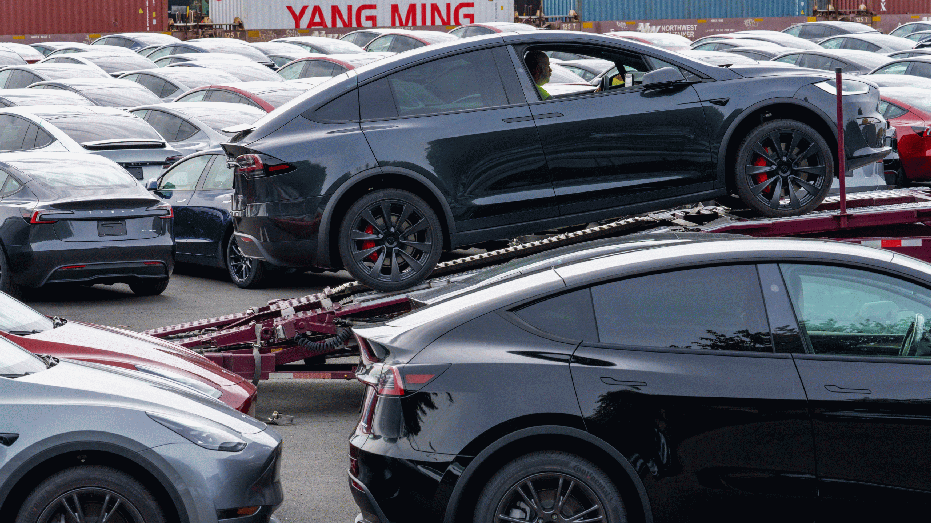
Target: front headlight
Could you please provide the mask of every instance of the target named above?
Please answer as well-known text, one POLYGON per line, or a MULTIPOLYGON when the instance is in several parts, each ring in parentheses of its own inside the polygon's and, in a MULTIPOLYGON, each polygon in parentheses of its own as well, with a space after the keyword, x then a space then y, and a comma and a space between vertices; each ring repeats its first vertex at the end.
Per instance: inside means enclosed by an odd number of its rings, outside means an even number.
MULTIPOLYGON (((844 79, 842 86, 842 93, 844 96, 851 95, 857 95, 868 94, 870 91, 870 85, 862 82, 846 79, 844 79)), ((827 80, 814 84, 814 85, 832 95, 836 96, 837 92, 836 84, 836 80, 827 80)))
POLYGON ((198 417, 146 412, 150 418, 195 444, 206 449, 230 452, 237 452, 243 450, 247 445, 239 433, 230 428, 215 422, 198 417))

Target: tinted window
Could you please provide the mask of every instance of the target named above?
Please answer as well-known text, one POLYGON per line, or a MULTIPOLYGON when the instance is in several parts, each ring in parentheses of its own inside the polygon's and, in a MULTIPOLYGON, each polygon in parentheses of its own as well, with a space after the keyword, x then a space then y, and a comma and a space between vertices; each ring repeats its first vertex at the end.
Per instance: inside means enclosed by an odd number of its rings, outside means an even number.
POLYGON ((233 169, 228 167, 225 155, 215 155, 214 160, 209 169, 205 178, 202 189, 207 190, 231 190, 233 187, 233 169))
POLYGON ((151 110, 145 119, 166 141, 171 142, 178 141, 177 137, 180 127, 183 122, 181 118, 165 112, 157 110, 151 110))
POLYGON ((706 349, 715 350, 772 351, 769 329, 765 317, 758 277, 754 266, 728 266, 686 270, 639 277, 601 285, 591 288, 600 342, 617 345, 644 347, 706 349))
POLYGON ((55 140, 52 135, 47 132, 43 129, 36 127, 36 131, 37 130, 35 139, 34 148, 40 148, 45 147, 51 144, 55 140))
POLYGON ((899 63, 894 63, 877 70, 872 74, 905 74, 911 62, 901 62, 899 63))
POLYGON ((508 103, 491 52, 486 50, 462 54, 429 62, 391 75, 387 76, 400 116, 439 113, 503 105, 508 103))
POLYGON ((908 111, 896 105, 882 101, 880 104, 880 111, 886 119, 891 119, 899 117, 907 113, 908 111))
POLYGON ((42 81, 43 79, 34 74, 27 71, 19 70, 15 70, 7 83, 6 88, 12 89, 19 88, 25 88, 34 83, 42 81))
POLYGON ((147 74, 141 74, 139 75, 134 75, 126 78, 132 80, 142 85, 147 88, 153 93, 160 98, 164 98, 174 90, 166 86, 167 82, 163 79, 147 74), (167 94, 162 94, 167 91, 167 94))
POLYGON ((866 41, 854 38, 848 38, 845 42, 843 48, 846 49, 861 50, 865 51, 876 52, 880 50, 879 46, 866 41))
POLYGON ((359 119, 359 112, 358 89, 345 94, 326 104, 317 110, 313 116, 313 120, 324 122, 339 122, 354 121, 359 119))
POLYGON ((366 51, 373 52, 384 52, 389 51, 392 43, 394 39, 394 35, 385 35, 375 39, 370 42, 366 48, 366 51))
POLYGON ((4 115, 0 117, 0 151, 14 151, 25 150, 24 144, 31 122, 18 117, 8 115, 4 115))
POLYGON ((411 37, 395 35, 395 39, 390 50, 398 53, 413 49, 416 49, 426 45, 422 42, 411 37))
POLYGON ((810 341, 810 349, 816 354, 828 354, 866 356, 931 356, 931 338, 928 331, 931 326, 931 292, 920 286, 895 278, 866 271, 839 267, 784 264, 780 266, 800 325, 810 341))
POLYGON ((189 139, 199 132, 199 129, 191 123, 183 119, 182 121, 174 141, 181 141, 189 139))
POLYGON ((243 96, 234 92, 223 90, 216 90, 211 93, 209 100, 212 102, 243 103, 245 103, 245 100, 243 96))
POLYGON ((591 292, 587 289, 582 289, 542 300, 521 308, 512 312, 523 321, 535 328, 562 338, 584 341, 597 341, 597 331, 592 307, 591 292))
POLYGON ((210 91, 205 90, 201 90, 182 96, 175 100, 177 102, 192 102, 203 101, 207 95, 210 91))
POLYGON ((798 25, 791 27, 783 31, 785 33, 796 37, 800 36, 800 33, 804 26, 798 25))
POLYGON ((5 70, 0 72, 0 88, 8 89, 9 87, 6 85, 9 81, 11 77, 14 70, 5 70))
POLYGON ((391 90, 387 79, 382 79, 362 86, 359 90, 361 118, 365 120, 397 117, 398 113, 391 90))
POLYGON ((804 25, 800 30, 798 36, 802 38, 811 39, 824 38, 827 34, 824 26, 814 25, 804 25))
POLYGON ((301 74, 301 78, 322 77, 329 77, 336 76, 337 72, 337 64, 328 61, 318 60, 313 60, 311 61, 307 61, 301 74))
POLYGON ((843 47, 848 39, 846 38, 835 38, 820 43, 819 45, 824 48, 831 49, 838 49, 843 47))
POLYGON ((169 172, 165 174, 159 183, 158 190, 162 190, 166 191, 173 190, 194 190, 201 175, 208 162, 212 157, 211 155, 201 155, 182 162, 171 168, 169 172))
POLYGON ((50 122, 77 142, 81 144, 94 141, 127 139, 138 140, 155 140, 162 141, 162 137, 148 124, 142 119, 135 117, 95 114, 78 115, 55 119, 50 122))
POLYGON ((455 36, 459 38, 461 38, 465 36, 466 27, 460 27, 450 31, 449 34, 455 36))
POLYGON ((0 189, 0 196, 7 196, 15 193, 22 188, 22 184, 17 180, 11 176, 8 176, 0 189))
POLYGON ((304 68, 305 62, 298 62, 284 67, 278 71, 279 75, 288 80, 301 78, 301 72, 304 68))
POLYGON ((911 66, 908 71, 908 75, 918 76, 926 78, 931 78, 931 62, 913 62, 911 66))

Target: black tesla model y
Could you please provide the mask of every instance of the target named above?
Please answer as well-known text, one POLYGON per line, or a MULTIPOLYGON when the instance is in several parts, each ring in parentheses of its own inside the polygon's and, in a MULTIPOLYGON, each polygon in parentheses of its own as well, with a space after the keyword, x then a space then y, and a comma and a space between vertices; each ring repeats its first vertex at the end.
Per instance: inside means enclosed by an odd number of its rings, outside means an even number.
MULTIPOLYGON (((361 282, 379 290, 405 289, 429 276, 442 250, 731 195, 767 217, 797 215, 815 208, 825 196, 836 173, 836 91, 832 77, 824 72, 759 66, 716 67, 638 42, 575 32, 539 31, 530 33, 492 35, 425 47, 358 68, 325 82, 236 135, 223 149, 236 163, 234 210, 237 241, 245 255, 285 267, 345 268, 361 282), (542 65, 533 77, 525 59, 549 52, 568 52, 613 62, 616 67, 597 85, 536 87, 549 77, 542 65)), ((880 159, 891 150, 883 145, 887 124, 877 110, 879 90, 865 81, 847 80, 844 88, 846 163, 848 170, 880 159)))

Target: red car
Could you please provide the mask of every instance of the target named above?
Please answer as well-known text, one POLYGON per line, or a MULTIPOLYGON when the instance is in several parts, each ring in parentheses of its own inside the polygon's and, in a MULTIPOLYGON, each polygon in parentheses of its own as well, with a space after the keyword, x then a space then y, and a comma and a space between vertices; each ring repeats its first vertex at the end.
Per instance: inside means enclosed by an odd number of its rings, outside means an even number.
POLYGON ((226 370, 193 351, 150 336, 111 327, 92 325, 45 316, 7 295, 0 293, 0 335, 34 353, 107 365, 142 372, 175 382, 214 398, 243 413, 254 415, 257 395, 256 387, 242 377, 226 370))
POLYGON ((320 55, 298 58, 282 66, 277 72, 286 80, 322 77, 333 77, 366 64, 391 56, 391 53, 381 53, 372 52, 368 53, 320 55))
POLYGON ((303 94, 312 86, 296 83, 257 81, 255 82, 241 82, 222 85, 214 85, 199 87, 186 92, 174 100, 177 102, 216 102, 239 103, 259 108, 269 112, 303 94))
POLYGON ((931 180, 931 90, 909 87, 883 87, 880 94, 881 98, 879 110, 896 130, 898 146, 899 164, 896 169, 897 173, 894 182, 896 186, 906 185, 911 182, 931 180))

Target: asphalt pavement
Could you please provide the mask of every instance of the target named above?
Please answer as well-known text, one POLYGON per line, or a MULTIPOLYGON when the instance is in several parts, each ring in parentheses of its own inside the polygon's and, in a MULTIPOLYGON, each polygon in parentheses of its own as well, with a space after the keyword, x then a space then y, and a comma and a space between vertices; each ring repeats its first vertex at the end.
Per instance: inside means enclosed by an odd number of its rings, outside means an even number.
MULTIPOLYGON (((293 417, 293 423, 274 427, 284 438, 284 458, 281 472, 286 499, 275 515, 284 523, 351 523, 358 512, 350 494, 346 473, 348 466, 348 437, 358 420, 363 387, 355 381, 329 380, 260 382, 257 418, 267 418, 275 411, 293 417)), ((263 305, 272 299, 298 297, 349 281, 347 273, 330 274, 299 273, 273 275, 262 289, 239 289, 229 281, 224 270, 181 265, 176 270, 166 291, 160 296, 137 298, 125 284, 86 286, 53 286, 25 292, 23 301, 43 313, 73 320, 141 330, 243 311, 250 307, 263 305)))

